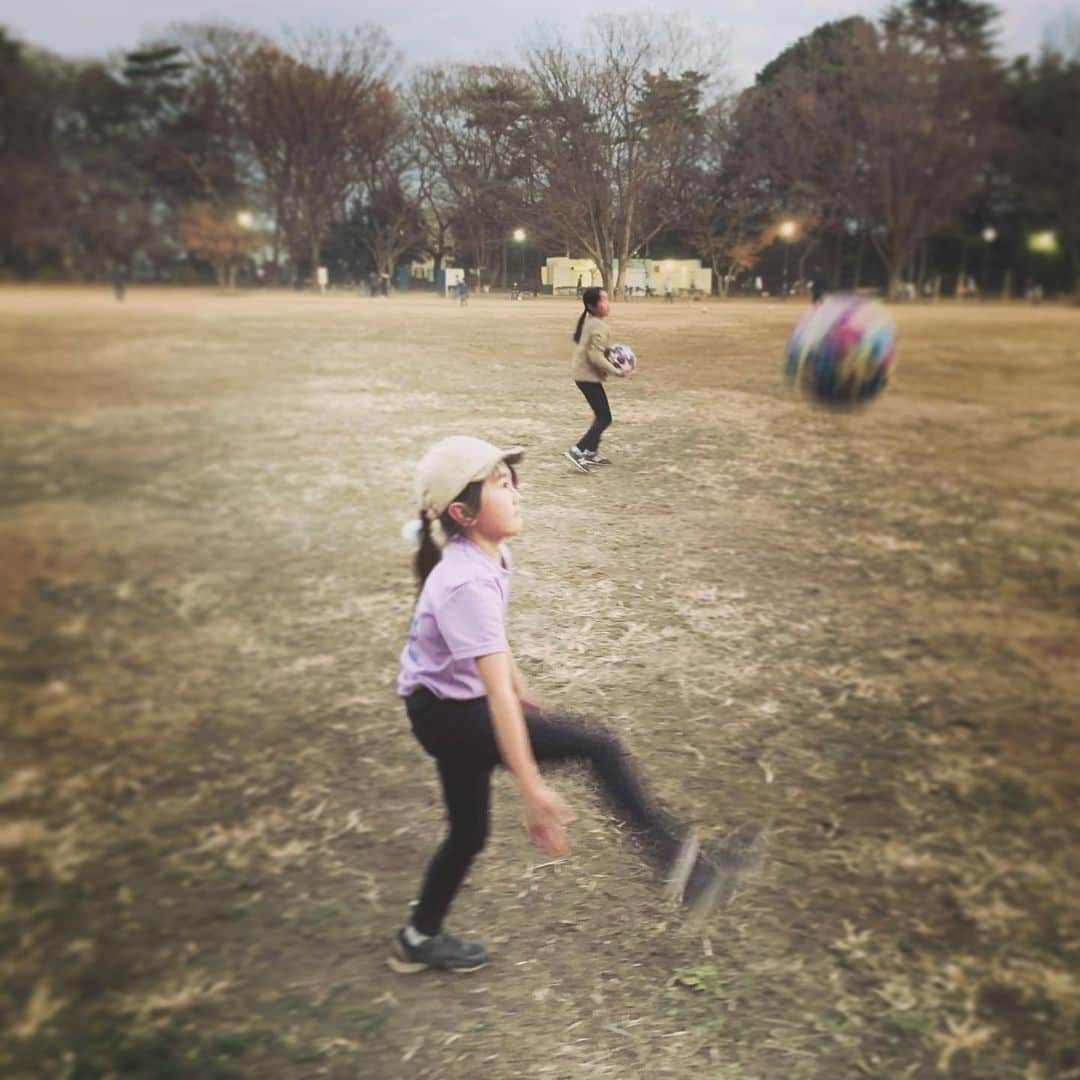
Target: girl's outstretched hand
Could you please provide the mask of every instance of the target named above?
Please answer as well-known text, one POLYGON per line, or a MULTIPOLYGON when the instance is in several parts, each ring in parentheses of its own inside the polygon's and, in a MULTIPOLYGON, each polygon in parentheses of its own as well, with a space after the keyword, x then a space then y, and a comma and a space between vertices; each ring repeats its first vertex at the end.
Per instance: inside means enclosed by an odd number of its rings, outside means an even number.
POLYGON ((544 784, 525 797, 526 818, 530 839, 547 853, 555 857, 561 857, 569 854, 570 846, 565 827, 575 816, 563 798, 544 784))

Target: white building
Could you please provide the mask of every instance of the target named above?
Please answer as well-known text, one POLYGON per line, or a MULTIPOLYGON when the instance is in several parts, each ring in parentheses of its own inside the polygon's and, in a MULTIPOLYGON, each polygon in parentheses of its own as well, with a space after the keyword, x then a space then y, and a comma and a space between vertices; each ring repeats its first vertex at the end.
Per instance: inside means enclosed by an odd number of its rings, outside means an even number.
MULTIPOLYGON (((703 267, 698 259, 633 259, 627 265, 625 286, 637 293, 645 293, 647 289, 654 295, 663 295, 670 290, 675 295, 696 292, 707 294, 712 293, 712 268, 703 267)), ((593 260, 584 258, 553 257, 546 260, 545 266, 541 268, 541 278, 543 285, 551 287, 554 294, 576 293, 579 283, 582 288, 602 285, 601 273, 593 260)), ((618 272, 618 260, 614 268, 618 272)))

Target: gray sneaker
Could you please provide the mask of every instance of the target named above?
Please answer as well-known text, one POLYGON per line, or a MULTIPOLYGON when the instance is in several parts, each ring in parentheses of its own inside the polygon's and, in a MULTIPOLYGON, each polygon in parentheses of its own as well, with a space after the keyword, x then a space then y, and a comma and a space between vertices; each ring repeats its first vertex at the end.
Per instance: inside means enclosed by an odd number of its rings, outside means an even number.
POLYGON ((565 453, 566 458, 580 471, 587 474, 589 470, 587 459, 584 452, 575 445, 569 448, 565 453))
POLYGON ((666 882, 665 893, 667 900, 677 902, 681 901, 684 895, 690 875, 698 859, 700 848, 700 843, 696 835, 689 833, 683 841, 670 869, 666 882))
POLYGON ((489 959, 485 946, 478 942, 465 942, 443 933, 430 937, 419 945, 411 945, 406 941, 403 930, 399 930, 392 943, 392 951, 387 961, 391 969, 401 974, 411 974, 430 969, 435 969, 463 973, 475 971, 485 966, 489 959))
POLYGON ((597 465, 595 466, 611 465, 613 461, 599 455, 596 451, 587 450, 582 452, 584 459, 589 466, 597 465))
POLYGON ((750 824, 735 828, 720 845, 704 850, 692 834, 684 840, 668 880, 668 898, 681 901, 688 911, 690 925, 699 925, 718 906, 727 904, 732 898, 739 884, 759 870, 764 860, 768 837, 767 828, 750 824))

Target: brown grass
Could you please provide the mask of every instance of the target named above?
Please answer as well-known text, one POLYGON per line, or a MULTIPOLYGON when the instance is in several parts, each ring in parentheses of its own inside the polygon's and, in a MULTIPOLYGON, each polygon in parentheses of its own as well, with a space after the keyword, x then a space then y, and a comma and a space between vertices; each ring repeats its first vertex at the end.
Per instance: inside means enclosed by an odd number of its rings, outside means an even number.
POLYGON ((1034 1080, 1078 1076, 1076 714, 1080 691, 1080 311, 985 305, 899 308, 901 366, 884 398, 858 415, 834 416, 790 396, 779 379, 779 353, 799 308, 774 302, 619 305, 612 324, 642 357, 639 377, 612 387, 611 469, 582 478, 559 455, 586 425, 586 406, 566 375, 573 303, 485 298, 464 308, 432 300, 132 291, 122 306, 104 292, 54 289, 0 292, 3 394, 0 469, 2 760, 0 779, 0 1074, 6 1076, 525 1077, 966 1077, 1034 1080), (430 439, 455 431, 527 445, 511 632, 522 669, 548 702, 601 717, 623 737, 667 805, 716 839, 768 829, 768 860, 702 928, 685 925, 577 773, 554 779, 578 810, 572 858, 550 861, 527 847, 510 784, 497 780, 493 837, 453 911, 453 928, 488 940, 495 963, 471 978, 395 978, 382 962, 440 830, 439 787, 392 691, 413 592, 398 528, 410 513, 411 467, 430 439))

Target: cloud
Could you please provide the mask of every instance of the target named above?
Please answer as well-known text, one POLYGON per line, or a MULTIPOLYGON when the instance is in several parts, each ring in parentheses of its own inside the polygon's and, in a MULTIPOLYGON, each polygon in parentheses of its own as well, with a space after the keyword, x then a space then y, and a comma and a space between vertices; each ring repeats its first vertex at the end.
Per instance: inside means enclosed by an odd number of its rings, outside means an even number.
MULTIPOLYGON (((548 23, 573 40, 588 15, 611 11, 609 3, 581 3, 577 0, 550 0, 540 9, 485 0, 462 5, 424 0, 410 6, 397 0, 368 0, 359 19, 355 0, 322 0, 313 4, 298 0, 237 0, 229 6, 229 21, 276 34, 286 26, 299 30, 311 27, 346 29, 363 20, 382 25, 410 64, 508 61, 520 55, 521 46, 540 21, 548 23)), ((130 48, 173 21, 221 20, 220 7, 209 0, 157 0, 152 8, 132 0, 101 0, 90 6, 83 0, 56 0, 36 5, 0 0, 0 19, 28 41, 67 55, 97 55, 130 48)), ((874 18, 886 4, 860 0, 839 3, 828 0, 777 0, 765 7, 756 0, 735 0, 718 7, 713 0, 689 0, 674 10, 688 17, 717 25, 727 31, 729 63, 738 84, 745 86, 766 63, 794 41, 823 22, 856 14, 874 18)), ((1037 51, 1044 27, 1067 10, 1059 1, 1004 0, 999 42, 1005 55, 1037 51)), ((619 12, 656 12, 655 4, 639 2, 617 6, 619 12)))

